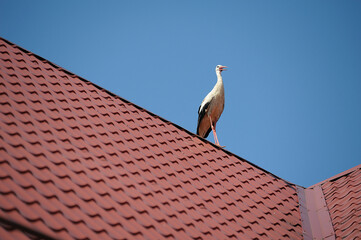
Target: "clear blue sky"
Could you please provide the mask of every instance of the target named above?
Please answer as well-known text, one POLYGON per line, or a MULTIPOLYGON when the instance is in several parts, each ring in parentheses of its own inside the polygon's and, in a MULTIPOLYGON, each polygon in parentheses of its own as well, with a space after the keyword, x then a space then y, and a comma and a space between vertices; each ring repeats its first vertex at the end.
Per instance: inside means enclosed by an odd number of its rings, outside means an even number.
MULTIPOLYGON (((361 163, 361 1, 288 1, 200 1, 37 1, 0 0, 0 36, 5 38, 168 120, 173 122, 190 131, 195 132, 198 106, 217 80, 214 69, 217 64, 227 65, 230 69, 223 74, 226 94, 225 110, 217 125, 219 141, 226 149, 291 182, 307 187, 357 165, 361 163)), ((213 137, 211 133, 208 139, 213 142, 213 137)))

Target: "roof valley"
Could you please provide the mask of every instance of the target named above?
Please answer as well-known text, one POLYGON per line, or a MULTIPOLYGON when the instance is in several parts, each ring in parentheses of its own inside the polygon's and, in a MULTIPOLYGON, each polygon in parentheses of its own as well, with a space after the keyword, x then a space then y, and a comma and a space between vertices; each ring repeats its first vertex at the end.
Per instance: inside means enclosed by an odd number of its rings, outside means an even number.
POLYGON ((299 203, 302 223, 304 231, 303 233, 304 239, 326 239, 328 240, 335 239, 335 233, 332 224, 328 209, 326 204, 324 195, 322 189, 320 185, 313 188, 305 188, 297 186, 297 192, 299 199, 299 203))

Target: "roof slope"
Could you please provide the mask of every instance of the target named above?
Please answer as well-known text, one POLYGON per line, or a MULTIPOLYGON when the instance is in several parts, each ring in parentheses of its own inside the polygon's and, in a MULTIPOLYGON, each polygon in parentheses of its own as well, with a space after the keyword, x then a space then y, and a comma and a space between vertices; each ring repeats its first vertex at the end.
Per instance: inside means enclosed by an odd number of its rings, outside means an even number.
POLYGON ((0 38, 0 227, 0 235, 18 238, 48 237, 53 238, 98 239, 149 238, 206 239, 211 238, 226 239, 303 238, 296 186, 281 179, 159 117, 7 41, 0 38))
POLYGON ((336 237, 351 239, 355 239, 361 236, 361 165, 359 165, 319 184, 322 188, 329 211, 334 229, 336 237))

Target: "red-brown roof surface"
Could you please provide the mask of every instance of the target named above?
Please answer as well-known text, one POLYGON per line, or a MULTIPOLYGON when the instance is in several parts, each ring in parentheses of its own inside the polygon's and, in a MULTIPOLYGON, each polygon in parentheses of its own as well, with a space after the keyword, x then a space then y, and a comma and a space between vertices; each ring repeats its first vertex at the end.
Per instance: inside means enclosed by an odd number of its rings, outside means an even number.
MULTIPOLYGON (((153 114, 36 55, 0 38, 0 223, 0 236, 9 239, 55 238, 68 239, 131 239, 135 238, 160 239, 300 239, 305 238, 303 224, 308 215, 301 212, 299 207, 302 188, 281 179, 241 158, 210 143, 176 125, 153 114)), ((343 181, 324 182, 322 186, 330 212, 336 236, 355 236, 359 231, 348 230, 355 226, 355 217, 360 217, 360 171, 356 171, 355 176, 343 181), (355 212, 341 213, 339 203, 344 196, 354 201, 355 212), (352 194, 348 195, 343 191, 346 185, 352 187, 352 194)))
POLYGON ((322 188, 329 211, 336 236, 342 236, 342 238, 352 239, 361 238, 361 165, 359 165, 326 181, 320 184, 322 188))

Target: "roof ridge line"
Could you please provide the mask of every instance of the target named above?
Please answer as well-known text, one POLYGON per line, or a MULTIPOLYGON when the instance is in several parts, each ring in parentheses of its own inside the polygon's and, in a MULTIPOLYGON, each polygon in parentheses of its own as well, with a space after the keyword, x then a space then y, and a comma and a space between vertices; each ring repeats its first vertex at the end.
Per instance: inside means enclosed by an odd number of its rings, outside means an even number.
POLYGON ((54 67, 65 73, 69 75, 76 76, 81 80, 87 83, 87 84, 91 84, 98 89, 105 92, 110 95, 114 97, 118 98, 127 103, 137 108, 142 111, 146 112, 154 117, 158 118, 164 122, 168 124, 172 124, 177 128, 187 133, 191 136, 196 137, 203 142, 211 144, 214 147, 225 152, 230 155, 232 155, 242 161, 244 161, 256 168, 264 172, 273 176, 274 177, 283 181, 288 185, 293 188, 295 188, 296 184, 290 182, 274 174, 255 164, 219 146, 218 146, 204 138, 203 138, 192 132, 180 126, 175 123, 168 120, 130 101, 125 99, 114 93, 98 85, 93 82, 86 79, 54 63, 49 60, 42 57, 26 49, 21 47, 14 43, 0 36, 0 39, 28 54, 30 54, 42 61, 45 61, 54 67))
POLYGON ((338 180, 340 178, 350 174, 358 169, 361 169, 361 164, 359 164, 355 166, 342 172, 335 175, 320 182, 313 185, 307 188, 313 188, 319 185, 321 185, 325 183, 326 182, 332 182, 338 180))
POLYGON ((337 238, 336 237, 329 210, 326 203, 324 195, 320 184, 312 188, 304 188, 297 185, 297 193, 299 201, 299 207, 303 231, 303 235, 304 239, 325 239, 329 240, 337 238))

